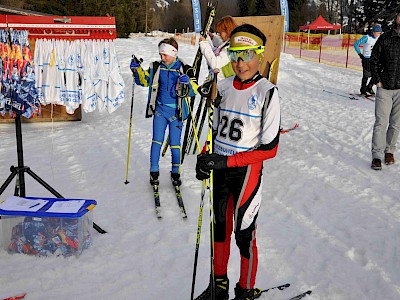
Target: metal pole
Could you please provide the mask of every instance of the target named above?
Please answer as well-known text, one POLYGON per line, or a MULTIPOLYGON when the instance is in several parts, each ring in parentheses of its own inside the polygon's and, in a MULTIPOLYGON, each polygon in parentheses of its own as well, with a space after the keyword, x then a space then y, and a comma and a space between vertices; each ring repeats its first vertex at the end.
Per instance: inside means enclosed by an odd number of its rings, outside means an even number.
POLYGON ((19 188, 19 196, 24 197, 26 196, 24 170, 23 148, 22 137, 21 122, 21 118, 19 114, 15 117, 16 135, 17 150, 18 168, 19 188))

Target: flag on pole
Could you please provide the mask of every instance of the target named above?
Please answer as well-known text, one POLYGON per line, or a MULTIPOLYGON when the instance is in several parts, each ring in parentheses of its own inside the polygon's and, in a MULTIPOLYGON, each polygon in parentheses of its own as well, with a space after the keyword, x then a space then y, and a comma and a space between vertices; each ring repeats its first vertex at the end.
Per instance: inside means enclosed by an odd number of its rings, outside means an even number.
POLYGON ((284 23, 284 31, 287 32, 289 31, 289 14, 288 1, 286 0, 280 0, 281 14, 281 15, 285 16, 284 23))
POLYGON ((192 0, 192 4, 194 23, 194 31, 197 33, 201 32, 202 28, 201 23, 201 15, 200 0, 192 0))

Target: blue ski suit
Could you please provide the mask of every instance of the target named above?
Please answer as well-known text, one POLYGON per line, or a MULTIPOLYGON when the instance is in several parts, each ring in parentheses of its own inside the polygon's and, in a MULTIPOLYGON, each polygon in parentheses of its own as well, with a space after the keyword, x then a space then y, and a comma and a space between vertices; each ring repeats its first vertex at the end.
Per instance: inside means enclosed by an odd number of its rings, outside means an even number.
POLYGON ((150 64, 149 69, 145 71, 140 66, 135 73, 135 80, 136 84, 149 87, 149 91, 146 112, 146 119, 153 116, 153 133, 150 157, 150 172, 159 172, 159 164, 160 154, 165 135, 165 131, 168 125, 169 131, 169 144, 171 149, 172 161, 171 173, 179 173, 181 157, 181 135, 183 123, 189 112, 189 108, 186 99, 177 97, 176 91, 178 79, 181 74, 187 74, 190 79, 188 97, 194 96, 197 92, 197 81, 191 71, 191 67, 184 64, 178 59, 168 67, 161 61, 156 61, 150 64))

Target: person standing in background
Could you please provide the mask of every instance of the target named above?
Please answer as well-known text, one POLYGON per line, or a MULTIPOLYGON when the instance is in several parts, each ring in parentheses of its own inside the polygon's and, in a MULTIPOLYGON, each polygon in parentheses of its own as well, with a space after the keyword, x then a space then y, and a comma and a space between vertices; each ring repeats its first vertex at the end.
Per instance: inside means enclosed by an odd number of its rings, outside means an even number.
POLYGON ((229 39, 230 39, 232 30, 238 26, 237 24, 231 16, 225 16, 218 21, 216 25, 216 34, 208 33, 207 39, 202 37, 200 39, 200 49, 207 62, 208 65, 211 70, 215 69, 219 69, 220 71, 218 74, 218 81, 231 76, 235 75, 231 65, 227 50, 229 46, 229 39))
POLYGON ((355 50, 362 60, 363 74, 360 92, 362 96, 374 95, 375 93, 372 88, 374 84, 371 73, 370 60, 371 53, 373 48, 375 44, 382 32, 381 25, 374 25, 371 33, 363 36, 354 43, 355 50), (363 45, 363 51, 361 54, 360 45, 363 45), (368 81, 368 80, 369 78, 372 78, 368 81))
POLYGON ((377 92, 375 102, 375 121, 373 129, 372 142, 372 159, 371 168, 375 170, 382 170, 381 160, 383 156, 386 165, 394 164, 394 153, 400 129, 400 9, 397 13, 394 25, 389 31, 382 34, 376 43, 372 51, 371 60, 372 79, 376 82, 377 88, 377 92))
POLYGON ((177 96, 177 85, 182 84, 187 86, 189 96, 194 96, 197 92, 197 81, 192 74, 188 75, 186 74, 191 67, 183 63, 178 57, 178 44, 174 38, 166 38, 159 43, 158 48, 161 60, 153 62, 150 66, 148 70, 144 70, 138 61, 132 60, 130 67, 134 75, 136 84, 147 87, 149 87, 148 101, 146 111, 146 118, 153 117, 153 135, 150 154, 150 185, 159 185, 159 162, 161 149, 167 126, 169 127, 169 140, 172 158, 171 177, 173 186, 181 186, 180 172, 181 156, 181 134, 184 120, 188 113, 187 103, 177 96))

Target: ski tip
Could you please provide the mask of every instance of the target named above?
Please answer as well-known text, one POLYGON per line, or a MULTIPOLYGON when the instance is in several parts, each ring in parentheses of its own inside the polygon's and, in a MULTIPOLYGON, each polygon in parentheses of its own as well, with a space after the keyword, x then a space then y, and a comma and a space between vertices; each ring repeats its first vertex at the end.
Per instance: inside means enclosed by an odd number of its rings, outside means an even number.
POLYGON ((309 295, 313 292, 310 290, 307 291, 296 296, 289 299, 290 300, 298 300, 302 299, 308 295, 309 295))
POLYGON ((264 293, 274 289, 282 290, 281 291, 289 287, 290 287, 290 283, 287 283, 285 284, 273 287, 263 290, 262 291, 261 293, 264 293))
POLYGON ((160 207, 156 207, 156 210, 155 210, 157 218, 160 219, 162 218, 161 211, 160 212, 160 207))
POLYGON ((15 296, 2 299, 4 300, 15 300, 24 299, 27 294, 25 293, 17 296, 15 296))

